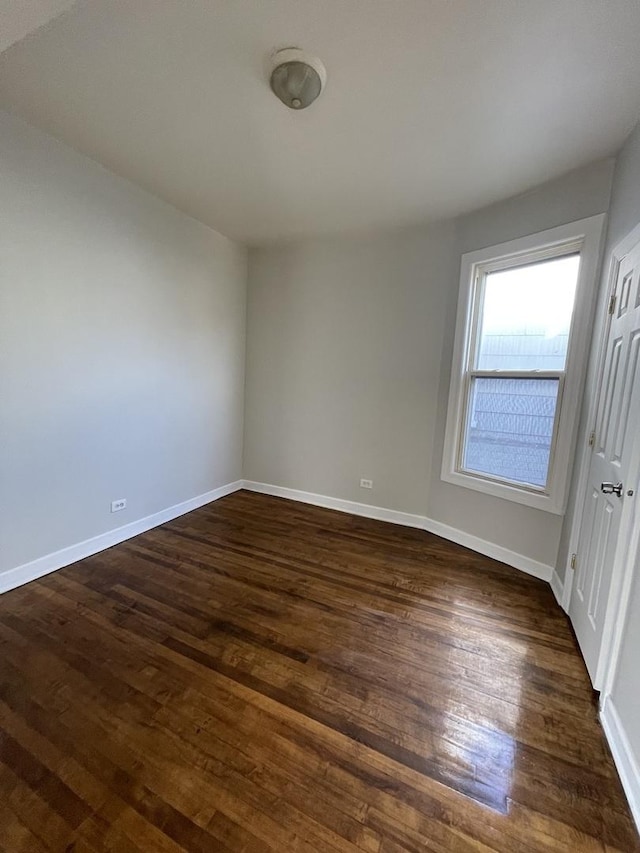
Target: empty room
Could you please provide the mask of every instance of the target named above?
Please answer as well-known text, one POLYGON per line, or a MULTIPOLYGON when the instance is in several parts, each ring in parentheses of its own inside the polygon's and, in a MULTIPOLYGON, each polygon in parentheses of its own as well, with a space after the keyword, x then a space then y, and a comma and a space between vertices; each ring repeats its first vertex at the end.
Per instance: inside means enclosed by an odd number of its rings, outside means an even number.
POLYGON ((640 2, 627 0, 0 0, 0 853, 640 853, 640 2))

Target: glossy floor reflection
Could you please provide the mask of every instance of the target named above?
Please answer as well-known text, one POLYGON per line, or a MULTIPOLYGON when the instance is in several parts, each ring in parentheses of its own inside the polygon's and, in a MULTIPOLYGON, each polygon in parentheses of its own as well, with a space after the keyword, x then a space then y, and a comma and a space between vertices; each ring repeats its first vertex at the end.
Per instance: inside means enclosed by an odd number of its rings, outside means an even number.
POLYGON ((0 598, 0 849, 14 851, 307 851, 440 852, 637 851, 640 845, 599 725, 590 685, 567 622, 547 585, 430 534, 242 491, 0 598))

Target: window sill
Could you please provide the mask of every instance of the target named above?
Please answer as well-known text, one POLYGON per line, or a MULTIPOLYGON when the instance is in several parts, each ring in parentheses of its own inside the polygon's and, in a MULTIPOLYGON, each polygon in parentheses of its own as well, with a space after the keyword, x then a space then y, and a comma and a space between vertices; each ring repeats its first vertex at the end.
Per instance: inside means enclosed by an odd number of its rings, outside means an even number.
POLYGON ((456 471, 442 471, 441 476, 442 480, 451 484, 474 490, 483 494, 499 498, 558 515, 564 515, 564 506, 550 494, 532 491, 522 488, 456 471))

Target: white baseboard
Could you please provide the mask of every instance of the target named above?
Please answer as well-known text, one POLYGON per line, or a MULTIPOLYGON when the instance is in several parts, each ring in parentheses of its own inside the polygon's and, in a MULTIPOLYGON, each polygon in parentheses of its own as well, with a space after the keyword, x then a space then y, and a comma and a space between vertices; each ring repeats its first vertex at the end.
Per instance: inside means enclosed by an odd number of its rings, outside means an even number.
POLYGON ((438 521, 425 517, 424 529, 430 532, 510 566, 542 580, 550 582, 553 571, 552 567, 504 547, 438 521))
POLYGON ((600 717, 622 784, 629 803, 630 809, 638 829, 640 832, 640 765, 633 753, 631 745, 610 695, 606 695, 602 701, 600 717))
POLYGON ((422 529, 504 563, 535 577, 550 582, 553 574, 552 567, 438 521, 423 516, 307 492, 274 485, 245 480, 243 485, 245 489, 366 517, 411 527, 422 529))
POLYGON ((82 542, 75 544, 22 565, 0 573, 0 594, 106 549, 169 521, 238 490, 243 487, 243 481, 239 480, 190 499, 148 516, 82 542))
POLYGON ((563 610, 566 610, 564 603, 564 586, 556 570, 554 569, 551 577, 550 584, 557 602, 563 610))
MULTIPOLYGON (((242 488, 249 490, 396 524, 425 530, 441 537, 511 566, 528 574, 552 583, 552 567, 428 517, 268 484, 244 480, 238 480, 144 518, 11 569, 0 574, 0 594, 113 546, 242 488)), ((558 591, 554 587, 554 592, 558 598, 558 591)))
POLYGON ((340 511, 356 515, 417 528, 423 528, 425 519, 421 516, 370 505, 289 488, 252 481, 245 480, 242 487, 247 490, 340 511))

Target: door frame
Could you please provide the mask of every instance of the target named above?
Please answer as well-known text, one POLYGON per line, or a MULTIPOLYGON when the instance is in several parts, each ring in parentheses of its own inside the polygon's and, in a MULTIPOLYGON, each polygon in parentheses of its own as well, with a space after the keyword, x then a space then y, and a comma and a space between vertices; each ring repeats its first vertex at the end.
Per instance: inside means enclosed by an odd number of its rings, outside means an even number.
MULTIPOLYGON (((562 601, 563 610, 569 613, 576 569, 571 568, 572 555, 576 553, 578 562, 581 556, 578 551, 592 455, 589 438, 595 427, 602 383, 606 346, 608 341, 611 319, 608 308, 616 285, 620 265, 623 259, 640 241, 640 222, 611 251, 608 261, 607 283, 597 310, 596 324, 600 329, 594 336, 598 341, 594 354, 595 369, 588 386, 591 397, 579 461, 576 500, 571 524, 568 555, 562 601)), ((631 586, 633 571, 635 553, 640 544, 633 530, 633 513, 629 511, 622 515, 612 569, 611 582, 606 609, 603 642, 600 652, 593 686, 604 695, 612 680, 626 619, 628 593, 631 586)), ((636 492, 636 500, 640 499, 640 439, 634 449, 628 480, 636 492)))

